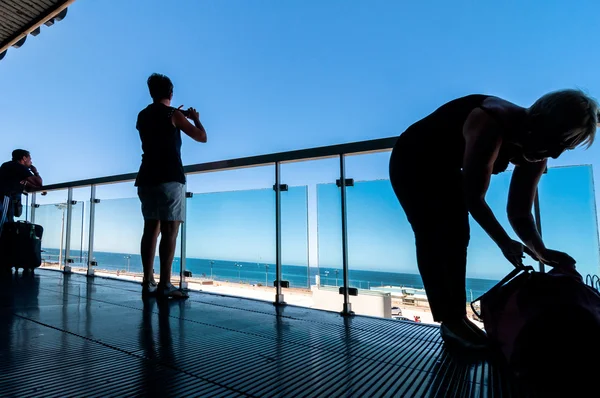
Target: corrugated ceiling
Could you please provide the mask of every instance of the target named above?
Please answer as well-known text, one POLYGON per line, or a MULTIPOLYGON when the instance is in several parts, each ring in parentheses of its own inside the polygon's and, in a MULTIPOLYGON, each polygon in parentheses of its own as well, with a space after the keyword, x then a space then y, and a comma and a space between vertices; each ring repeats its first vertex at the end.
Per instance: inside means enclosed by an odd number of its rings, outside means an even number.
POLYGON ((51 26, 56 22, 61 21, 67 14, 67 7, 75 0, 2 0, 0 3, 0 60, 4 58, 11 47, 18 48, 24 45, 29 35, 36 36, 41 33, 45 26, 51 26))

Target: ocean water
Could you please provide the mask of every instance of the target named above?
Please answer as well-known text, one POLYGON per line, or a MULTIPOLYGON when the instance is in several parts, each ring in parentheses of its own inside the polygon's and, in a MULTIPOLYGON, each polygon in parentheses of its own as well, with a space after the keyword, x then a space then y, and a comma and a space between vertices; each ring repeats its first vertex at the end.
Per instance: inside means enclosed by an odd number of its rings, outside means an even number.
MULTIPOLYGON (((273 286, 275 278, 275 264, 267 264, 263 263, 187 258, 186 263, 186 270, 191 271, 194 277, 205 277, 220 281, 237 282, 252 284, 273 286)), ((350 286, 362 289, 370 289, 376 287, 386 286, 405 287, 418 289, 423 288, 422 280, 419 274, 386 272, 365 270, 351 270, 349 272, 350 286)), ((306 288, 315 283, 316 276, 320 275, 322 285, 339 286, 343 285, 343 277, 342 270, 338 268, 297 266, 291 265, 282 265, 282 279, 290 282, 290 287, 306 288)), ((102 252, 95 251, 94 258, 98 264, 97 269, 114 270, 122 270, 142 273, 141 255, 133 254, 102 252)), ((467 299, 476 298, 487 291, 498 282, 498 280, 466 278, 467 299)), ((87 252, 74 251, 70 253, 70 257, 75 261, 75 265, 82 264, 87 265, 87 252)), ((44 248, 43 257, 51 261, 58 261, 59 249, 44 248)), ((173 274, 180 274, 180 258, 175 258, 173 265, 173 274)), ((154 264, 155 272, 159 270, 158 256, 154 264)))

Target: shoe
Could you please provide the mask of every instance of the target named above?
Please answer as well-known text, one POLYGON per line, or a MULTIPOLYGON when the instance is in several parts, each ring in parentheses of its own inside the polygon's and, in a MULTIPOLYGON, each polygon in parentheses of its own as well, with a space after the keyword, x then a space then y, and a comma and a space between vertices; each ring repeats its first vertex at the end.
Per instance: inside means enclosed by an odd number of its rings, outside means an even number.
MULTIPOLYGON (((445 343, 454 348, 457 348, 466 351, 483 351, 488 349, 488 344, 487 337, 482 336, 481 333, 475 332, 463 318, 458 321, 452 322, 442 322, 440 328, 440 334, 445 343)), ((474 324, 473 327, 477 327, 474 324)))
POLYGON ((161 298, 182 299, 184 300, 190 297, 185 292, 180 289, 169 283, 162 285, 159 283, 157 291, 157 297, 161 298))
POLYGON ((142 295, 147 296, 156 295, 158 286, 156 282, 153 280, 149 281, 143 281, 142 284, 142 295))

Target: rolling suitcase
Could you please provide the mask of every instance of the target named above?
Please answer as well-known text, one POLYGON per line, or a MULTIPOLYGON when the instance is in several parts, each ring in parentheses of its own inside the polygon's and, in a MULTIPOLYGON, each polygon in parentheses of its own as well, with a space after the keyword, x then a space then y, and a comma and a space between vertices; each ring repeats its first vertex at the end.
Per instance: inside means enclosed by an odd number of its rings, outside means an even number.
POLYGON ((32 223, 27 221, 6 222, 3 224, 0 237, 0 266, 5 269, 14 267, 17 271, 20 268, 29 270, 33 270, 41 265, 41 245, 43 233, 43 227, 32 223))

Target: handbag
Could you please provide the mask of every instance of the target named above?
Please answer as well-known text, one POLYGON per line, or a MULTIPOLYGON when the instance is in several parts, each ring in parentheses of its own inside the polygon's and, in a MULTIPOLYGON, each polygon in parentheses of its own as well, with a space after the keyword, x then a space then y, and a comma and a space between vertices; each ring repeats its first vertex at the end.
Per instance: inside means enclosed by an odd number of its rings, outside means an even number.
POLYGON ((600 294, 597 289, 585 283, 581 275, 573 268, 554 268, 547 273, 535 271, 532 266, 518 266, 490 290, 472 302, 471 307, 476 315, 483 320, 484 326, 491 343, 518 379, 553 390, 561 383, 567 383, 566 388, 584 380, 600 372, 600 294), (479 302, 480 312, 475 309, 475 302, 479 302))

